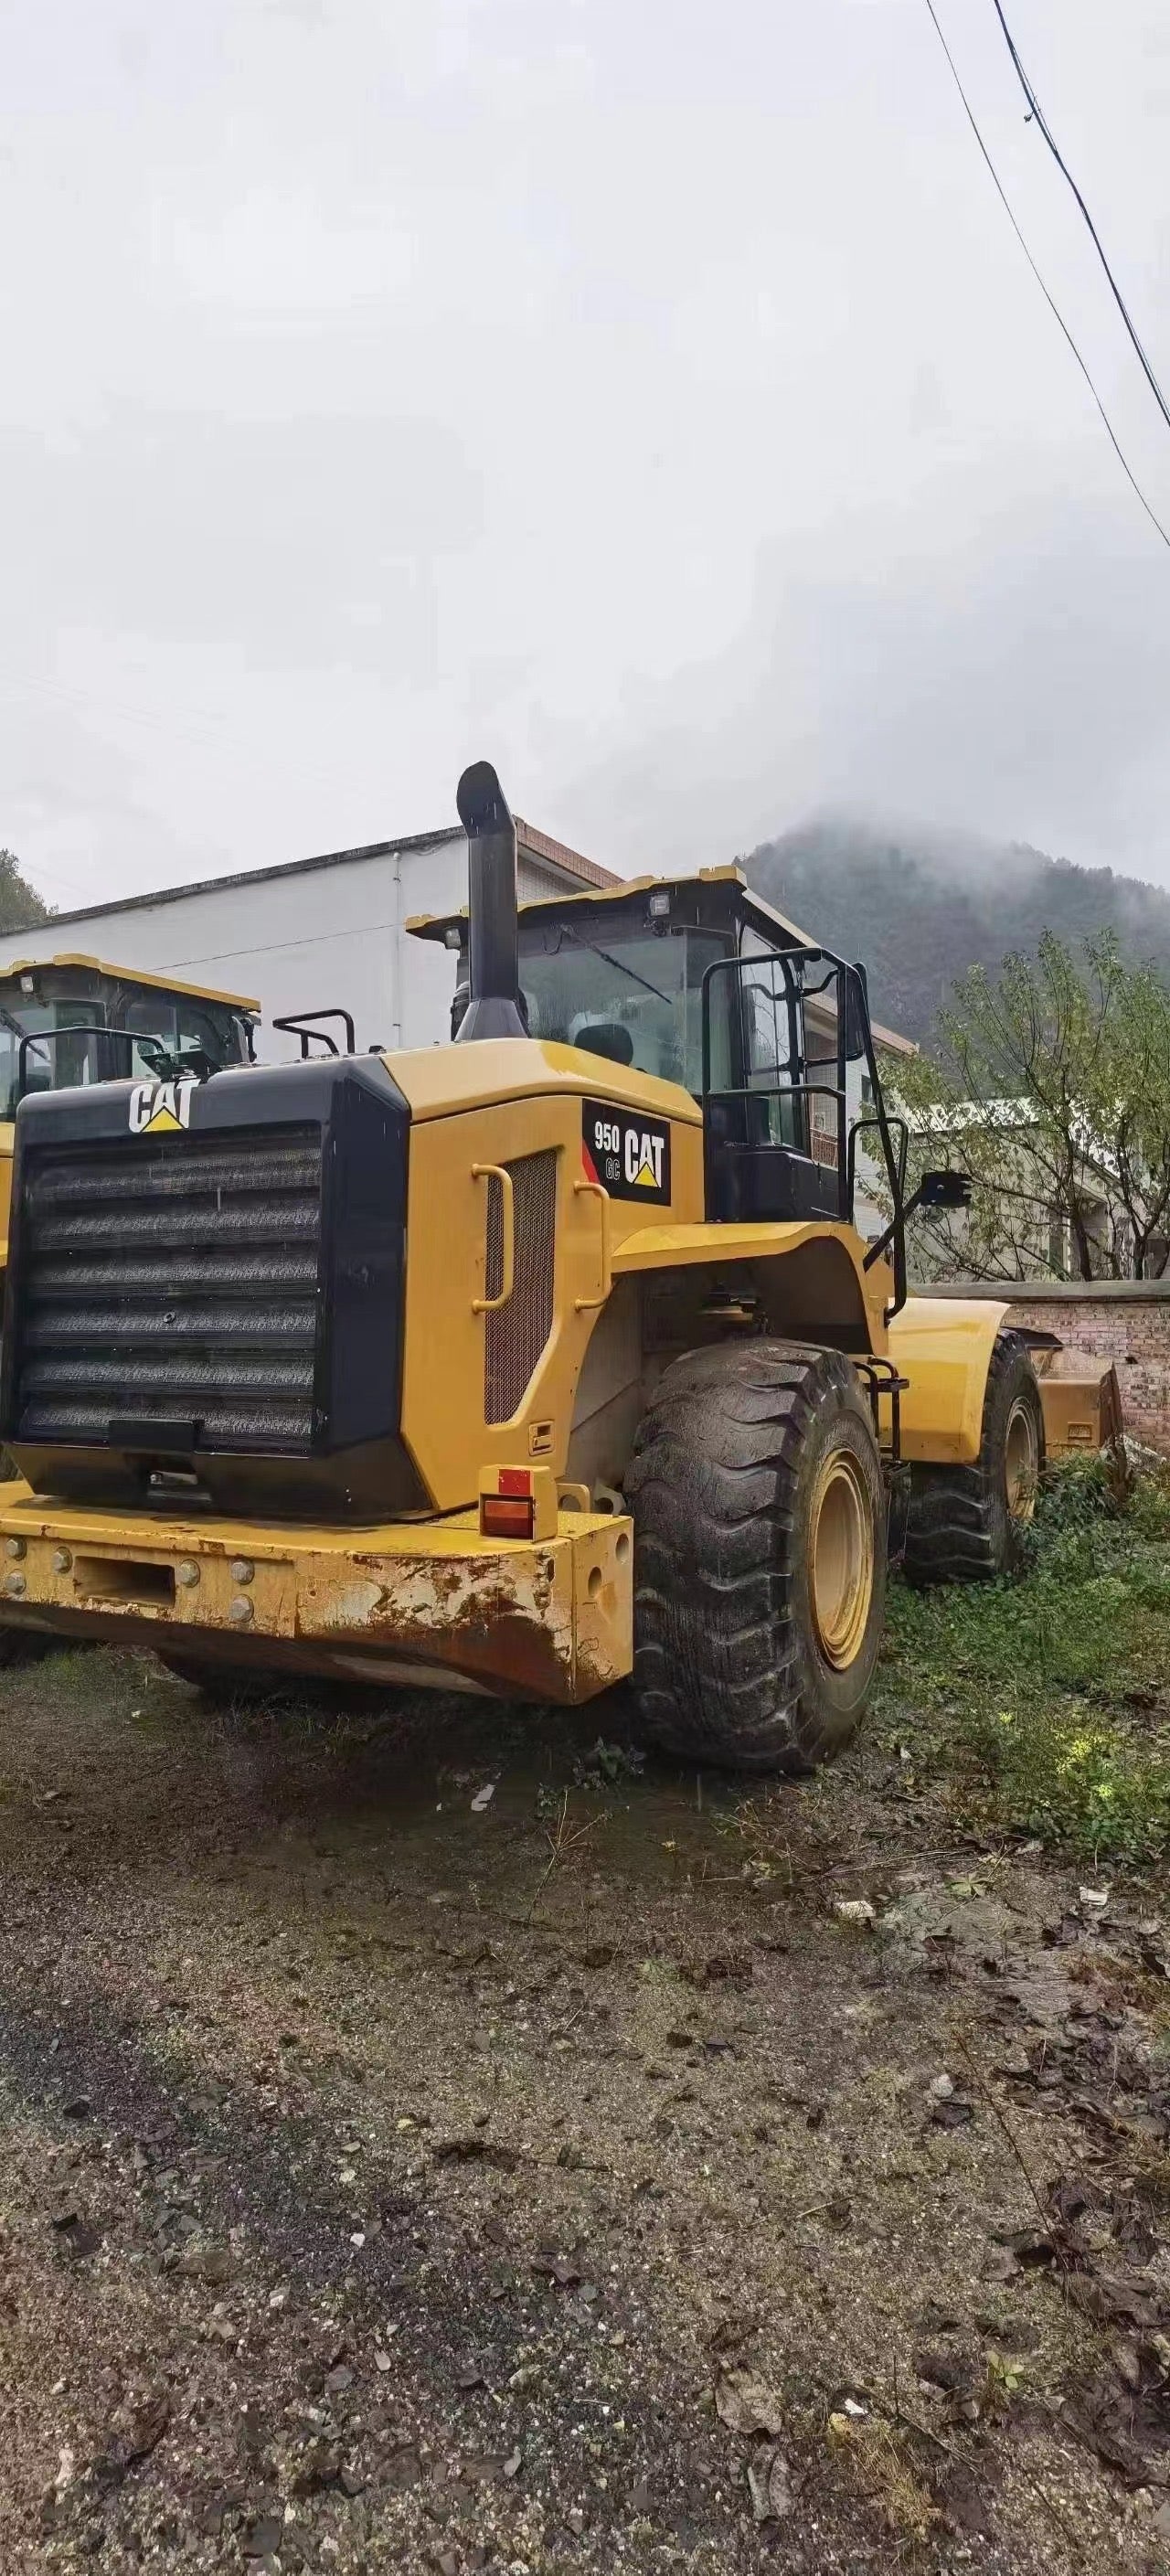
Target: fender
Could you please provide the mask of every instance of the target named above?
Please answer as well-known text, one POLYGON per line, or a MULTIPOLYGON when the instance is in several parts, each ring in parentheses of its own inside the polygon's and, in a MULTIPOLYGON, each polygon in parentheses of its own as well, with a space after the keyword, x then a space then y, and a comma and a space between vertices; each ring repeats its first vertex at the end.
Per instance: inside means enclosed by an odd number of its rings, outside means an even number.
POLYGON ((968 1301, 911 1296, 889 1327, 889 1355, 910 1383, 901 1400, 901 1449, 907 1462, 973 1464, 979 1453, 987 1379, 994 1343, 1008 1313, 1007 1303, 979 1300, 968 1301))

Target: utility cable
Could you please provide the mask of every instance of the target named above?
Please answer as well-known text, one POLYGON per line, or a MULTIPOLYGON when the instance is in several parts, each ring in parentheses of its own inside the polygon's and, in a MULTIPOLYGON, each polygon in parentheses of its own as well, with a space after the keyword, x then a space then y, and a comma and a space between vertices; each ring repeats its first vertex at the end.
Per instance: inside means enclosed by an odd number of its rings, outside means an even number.
POLYGON ((1030 118, 1035 121, 1074 197, 1088 229, 1134 349, 1166 425, 1170 428, 1170 410, 1128 310, 1081 190, 1064 160, 1040 106, 1034 89, 1024 69, 1000 0, 992 0, 1013 65, 1028 103, 1030 118))
POLYGON ((1159 518, 1129 464, 1087 364, 1031 252, 987 148, 939 20, 933 0, 925 2, 981 154, 1023 253, 1088 387, 1110 441, 1134 493, 1163 543, 1170 549, 1170 534, 1159 518))

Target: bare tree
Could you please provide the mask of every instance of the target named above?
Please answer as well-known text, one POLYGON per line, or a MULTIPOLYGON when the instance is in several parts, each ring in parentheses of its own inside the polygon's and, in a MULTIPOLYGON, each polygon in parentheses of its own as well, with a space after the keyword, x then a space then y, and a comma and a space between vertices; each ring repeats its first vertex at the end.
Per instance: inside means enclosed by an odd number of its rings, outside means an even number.
POLYGON ((931 1275, 1013 1280, 1037 1275, 1122 1278, 1163 1275, 1170 1260, 1170 991, 1153 968, 1128 966, 1111 934, 1087 943, 1080 959, 1049 933, 1034 956, 1009 955, 995 980, 978 966, 960 980, 939 1020, 936 1048, 886 1066, 886 1079, 911 1127, 910 1175, 943 1162, 968 1171, 975 1186, 971 1209, 961 1216, 922 1213, 916 1225, 915 1266, 931 1275))

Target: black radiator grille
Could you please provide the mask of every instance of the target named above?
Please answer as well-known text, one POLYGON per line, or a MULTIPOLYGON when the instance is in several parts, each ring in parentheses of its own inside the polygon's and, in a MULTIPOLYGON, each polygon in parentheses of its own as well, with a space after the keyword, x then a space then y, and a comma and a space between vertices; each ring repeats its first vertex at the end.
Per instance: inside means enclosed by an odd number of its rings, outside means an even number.
POLYGON ((110 1423, 138 1417, 196 1422, 199 1447, 308 1453, 312 1442, 322 1167, 321 1128, 310 1125, 180 1137, 153 1145, 138 1141, 35 1148, 28 1156, 22 1199, 19 1268, 22 1292, 14 1410, 20 1438, 90 1446, 107 1443, 110 1423))

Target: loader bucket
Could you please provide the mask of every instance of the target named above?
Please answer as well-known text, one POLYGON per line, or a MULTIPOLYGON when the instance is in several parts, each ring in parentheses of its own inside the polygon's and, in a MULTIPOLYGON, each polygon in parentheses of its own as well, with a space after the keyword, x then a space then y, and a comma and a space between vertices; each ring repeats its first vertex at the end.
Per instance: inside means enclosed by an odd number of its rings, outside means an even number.
POLYGON ((1085 1365, 1080 1354, 1060 1354, 1069 1364, 1069 1374, 1059 1372, 1059 1361, 1039 1373, 1047 1452, 1050 1459, 1082 1451, 1095 1452, 1120 1436, 1123 1427, 1120 1384, 1114 1363, 1085 1365))

